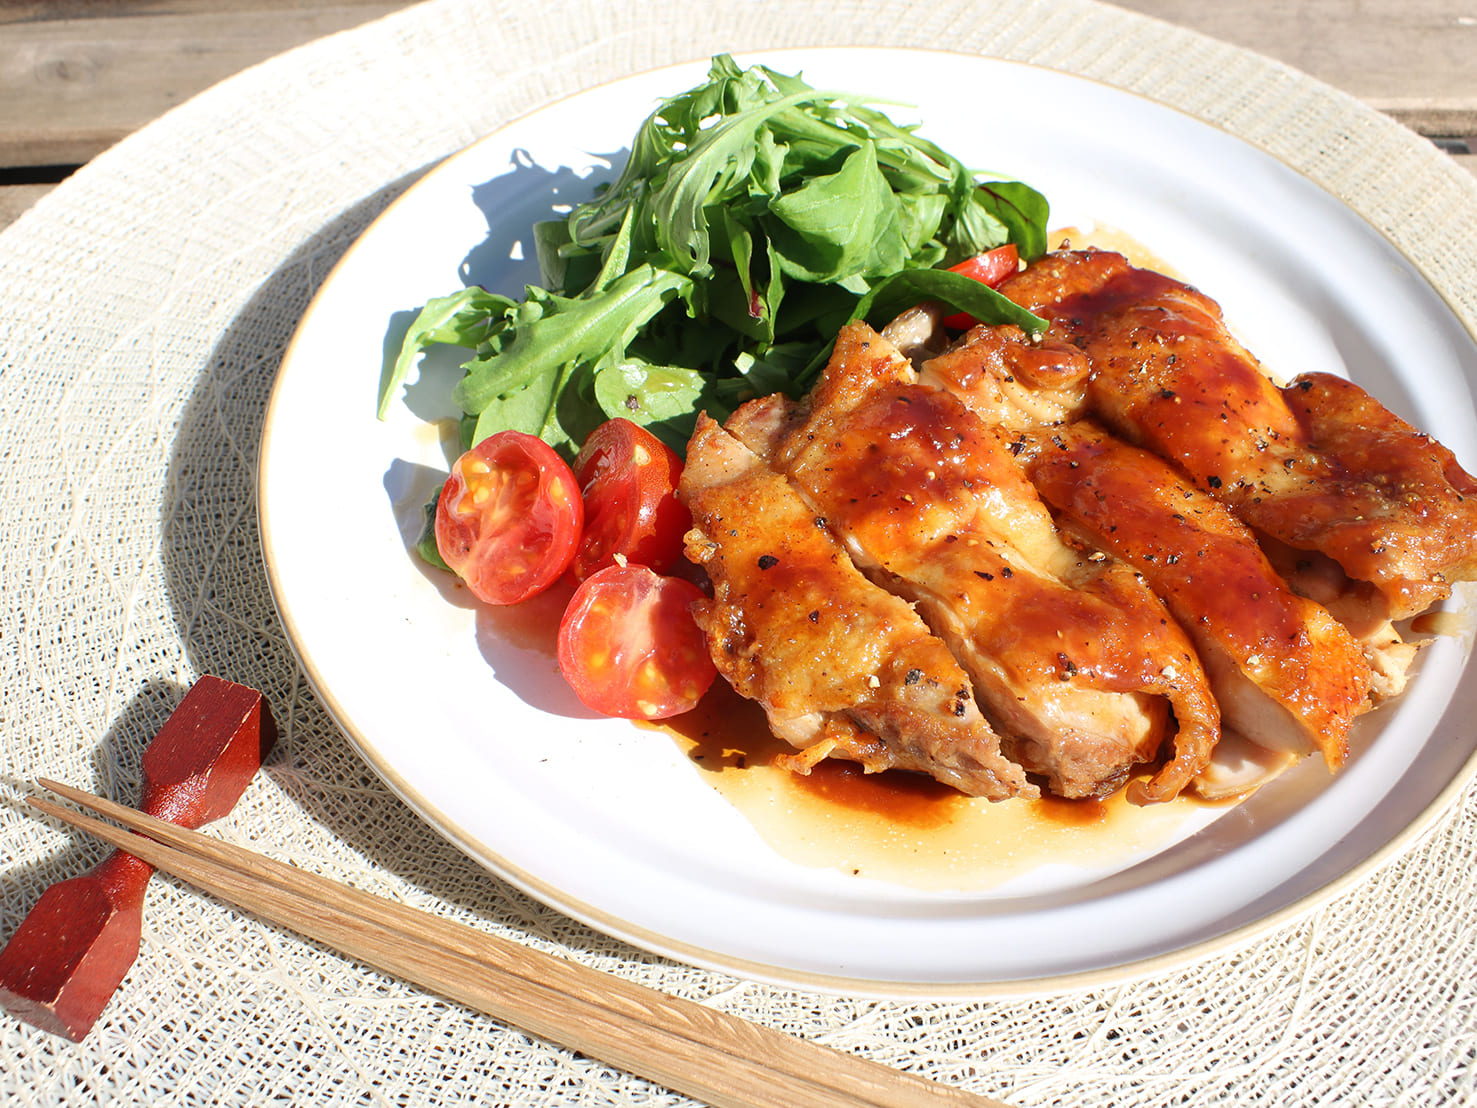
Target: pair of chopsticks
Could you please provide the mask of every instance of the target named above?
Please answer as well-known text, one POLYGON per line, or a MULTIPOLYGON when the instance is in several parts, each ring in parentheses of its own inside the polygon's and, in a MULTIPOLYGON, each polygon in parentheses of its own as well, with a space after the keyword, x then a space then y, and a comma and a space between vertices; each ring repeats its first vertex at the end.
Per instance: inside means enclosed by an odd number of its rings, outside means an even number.
POLYGON ((1001 1103, 786 1034, 369 894, 45 778, 38 784, 82 808, 116 821, 122 828, 80 814, 39 796, 28 800, 38 810, 82 830, 259 917, 291 929, 365 963, 520 1028, 720 1108, 731 1106, 909 1108, 926 1104, 1007 1108, 1001 1103))

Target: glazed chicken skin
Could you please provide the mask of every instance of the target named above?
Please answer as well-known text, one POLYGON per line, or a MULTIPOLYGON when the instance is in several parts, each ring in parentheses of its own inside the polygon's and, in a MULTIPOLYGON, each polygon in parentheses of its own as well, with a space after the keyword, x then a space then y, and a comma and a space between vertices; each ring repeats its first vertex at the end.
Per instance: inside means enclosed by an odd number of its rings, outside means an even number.
POLYGON ((1117 253, 1061 251, 1047 256, 1001 285, 1000 292, 1050 321, 1052 337, 1079 345, 1092 367, 1083 385, 1083 406, 1118 434, 1172 461, 1204 491, 1225 503, 1248 525, 1295 550, 1319 552, 1336 562, 1351 579, 1374 584, 1384 617, 1397 620, 1416 614, 1449 595, 1451 582, 1477 576, 1477 483, 1457 465, 1451 453, 1391 413, 1357 386, 1324 374, 1309 374, 1280 389, 1230 334, 1214 301, 1171 277, 1132 266, 1117 253))
POLYGON ((1003 431, 1021 431, 1061 425, 1082 417, 1087 411, 1086 386, 1092 368, 1086 356, 1077 346, 1048 336, 1034 343, 1016 326, 977 327, 958 342, 936 352, 914 357, 921 382, 957 395, 987 424, 1003 431))
POLYGON ((1066 521, 1140 572, 1192 638, 1208 674, 1225 726, 1267 747, 1301 755, 1319 752, 1332 770, 1341 766, 1348 755, 1348 732, 1354 719, 1370 707, 1373 675, 1359 643, 1325 608, 1287 588, 1249 530, 1222 504, 1194 487, 1163 460, 1109 435, 1088 419, 1045 433, 1022 457, 1034 485, 1066 521))
MULTIPOLYGON (((1080 350, 1075 359, 1030 341, 1015 327, 980 327, 920 367, 920 378, 952 392, 989 423, 1016 432, 1011 446, 1033 485, 1072 531, 1128 563, 1141 573, 1195 642, 1227 727, 1265 747, 1303 755, 1319 751, 1332 769, 1344 762, 1351 721, 1370 707, 1372 690, 1384 691, 1360 642, 1320 604, 1292 591, 1251 532, 1229 509, 1192 484, 1167 462, 1110 434, 1063 397, 1083 393, 1090 366, 1080 350)), ((1398 651, 1387 672, 1403 674, 1410 652, 1391 631, 1368 651, 1378 657, 1398 651)))
POLYGON ((695 519, 687 540, 688 557, 708 571, 714 596, 694 610, 719 671, 738 692, 763 706, 774 734, 802 751, 783 763, 802 774, 824 757, 858 761, 869 772, 895 768, 925 772, 965 793, 994 800, 1040 795, 1019 767, 1001 754, 999 738, 981 715, 968 678, 944 644, 928 630, 908 604, 868 581, 853 565, 825 526, 789 484, 710 418, 702 415, 690 444, 678 492, 695 519))
POLYGON ((1305 374, 1281 390, 1310 447, 1325 458, 1329 473, 1320 490, 1303 488, 1266 509, 1277 514, 1274 524, 1257 524, 1294 549, 1314 549, 1335 560, 1354 580, 1371 582, 1385 596, 1389 617, 1398 620, 1418 613, 1447 597, 1452 582, 1477 578, 1477 481, 1460 467, 1451 451, 1388 411, 1358 386, 1330 374, 1305 374), (1325 537, 1322 543, 1309 542, 1308 534, 1325 537))
POLYGON ((1134 781, 1130 797, 1142 803, 1171 799, 1205 766, 1220 732, 1217 709, 1192 646, 1158 600, 1127 567, 1099 554, 1095 559, 1064 541, 1003 438, 949 393, 919 384, 906 358, 865 324, 850 324, 840 333, 829 365, 804 409, 776 396, 749 403, 727 425, 753 451, 792 479, 810 506, 843 538, 854 561, 888 589, 910 600, 970 673, 984 709, 1000 731, 1006 753, 1064 797, 1100 796, 1119 788, 1136 765, 1157 761, 1173 735, 1173 754, 1150 781, 1134 781))

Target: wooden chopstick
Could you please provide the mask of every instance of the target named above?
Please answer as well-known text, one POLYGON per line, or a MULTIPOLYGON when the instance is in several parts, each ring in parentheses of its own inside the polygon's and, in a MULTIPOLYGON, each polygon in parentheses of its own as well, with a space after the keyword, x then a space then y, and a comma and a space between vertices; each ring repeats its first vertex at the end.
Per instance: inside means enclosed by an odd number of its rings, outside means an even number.
POLYGON ((100 838, 231 903, 410 982, 543 1037, 722 1108, 730 1106, 913 1108, 924 1104, 1008 1108, 996 1101, 807 1041, 352 888, 44 778, 38 784, 84 808, 118 821, 128 832, 35 796, 29 801, 37 809, 100 838))

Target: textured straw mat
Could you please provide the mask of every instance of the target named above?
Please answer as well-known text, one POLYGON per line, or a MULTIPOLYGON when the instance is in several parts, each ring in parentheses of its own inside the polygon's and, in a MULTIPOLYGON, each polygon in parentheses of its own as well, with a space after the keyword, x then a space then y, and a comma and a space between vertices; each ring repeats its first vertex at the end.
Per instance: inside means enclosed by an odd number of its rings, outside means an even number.
MULTIPOLYGON (((1020 1104, 1439 1103, 1477 1096, 1477 811, 1469 794, 1401 858, 1323 907, 1236 950, 1133 984, 1028 999, 938 1003, 867 1002, 756 985, 647 956, 560 917, 490 878, 406 810, 365 767, 306 686, 273 611, 258 546, 253 473, 265 402, 283 349, 314 289, 370 218, 436 160, 533 107, 606 79, 723 50, 842 44, 940 47, 1017 59, 1089 75, 1182 108, 1259 144, 1342 197, 1418 262, 1470 327, 1477 323, 1477 186, 1410 133, 1274 62, 1084 0, 887 3, 839 0, 501 4, 440 0, 270 61, 200 96, 97 159, 0 236, 0 529, 4 542, 0 709, 4 732, 0 816, 0 941, 8 937, 45 886, 96 861, 102 850, 20 811, 21 783, 45 774, 133 800, 141 751, 195 676, 210 671, 263 690, 284 733, 269 766, 218 833, 350 882, 795 1033, 1020 1104)), ((7 1103, 527 1105, 679 1104, 681 1098, 411 989, 162 879, 151 886, 141 958, 87 1042, 74 1046, 7 1017, 0 1021, 0 1099, 7 1103)))

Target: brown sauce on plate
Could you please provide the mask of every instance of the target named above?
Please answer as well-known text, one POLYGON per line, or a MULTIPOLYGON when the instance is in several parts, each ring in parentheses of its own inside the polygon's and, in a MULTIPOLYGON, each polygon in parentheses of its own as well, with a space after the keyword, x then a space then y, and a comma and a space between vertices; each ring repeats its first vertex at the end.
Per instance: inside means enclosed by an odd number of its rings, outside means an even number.
POLYGON ((1047 864, 1105 868, 1126 863, 1172 840, 1187 817, 1204 806, 1191 799, 1145 808, 1132 807, 1119 793, 1102 800, 1016 800, 994 803, 969 797, 922 775, 897 771, 868 775, 852 763, 828 759, 804 777, 773 766, 773 756, 791 749, 769 733, 762 710, 719 679, 694 712, 639 727, 671 734, 709 785, 740 812, 777 854, 797 864, 834 870, 925 891, 975 891, 992 888, 1047 864))
POLYGON ((1464 638, 1471 636, 1474 630, 1473 621, 1469 613, 1449 610, 1437 610, 1424 613, 1413 618, 1410 625, 1415 634, 1464 638))
POLYGON ((1093 248, 1115 252, 1123 255, 1134 266, 1155 271, 1182 281, 1182 275, 1176 272, 1167 262, 1129 234, 1110 226, 1098 225, 1089 230, 1075 227, 1060 228, 1049 233, 1048 242, 1050 249, 1082 249, 1093 248))

